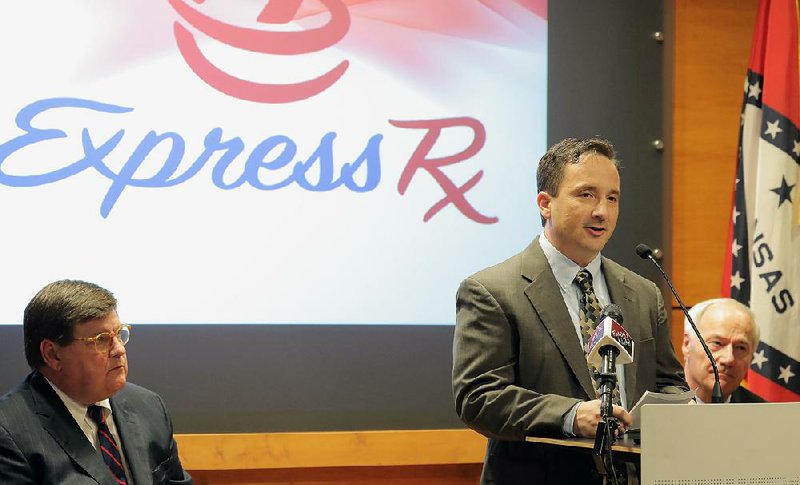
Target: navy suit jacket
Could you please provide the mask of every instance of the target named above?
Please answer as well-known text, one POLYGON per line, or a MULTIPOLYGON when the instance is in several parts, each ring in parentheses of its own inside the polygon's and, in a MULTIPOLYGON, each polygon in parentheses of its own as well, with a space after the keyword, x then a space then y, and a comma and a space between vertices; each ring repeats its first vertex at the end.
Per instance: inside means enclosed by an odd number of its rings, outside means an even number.
POLYGON ((766 402, 764 399, 745 388, 740 386, 735 390, 731 394, 731 403, 762 403, 766 402))
MULTIPOLYGON (((16 388, 0 399, 0 481, 3 485, 30 484, 87 484, 118 485, 100 456, 92 446, 61 400, 39 372, 34 371, 16 388)), ((135 485, 158 484, 192 484, 192 478, 182 469, 173 435, 171 420, 160 397, 147 389, 128 383, 110 399, 114 420, 129 469, 130 477, 135 485)))

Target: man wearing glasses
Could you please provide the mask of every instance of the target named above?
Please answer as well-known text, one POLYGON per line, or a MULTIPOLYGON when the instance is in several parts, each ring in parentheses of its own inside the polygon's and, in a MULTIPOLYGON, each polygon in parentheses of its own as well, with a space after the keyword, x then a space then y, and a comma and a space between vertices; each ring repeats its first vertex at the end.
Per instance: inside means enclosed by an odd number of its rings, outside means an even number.
POLYGON ((26 360, 33 370, 19 386, 0 399, 0 484, 76 483, 123 484, 192 484, 192 480, 182 468, 173 436, 171 420, 160 397, 148 390, 126 382, 128 367, 125 346, 130 337, 131 327, 120 323, 116 310, 116 300, 110 292, 94 284, 81 281, 63 280, 46 285, 31 301, 24 311, 24 335, 26 360))

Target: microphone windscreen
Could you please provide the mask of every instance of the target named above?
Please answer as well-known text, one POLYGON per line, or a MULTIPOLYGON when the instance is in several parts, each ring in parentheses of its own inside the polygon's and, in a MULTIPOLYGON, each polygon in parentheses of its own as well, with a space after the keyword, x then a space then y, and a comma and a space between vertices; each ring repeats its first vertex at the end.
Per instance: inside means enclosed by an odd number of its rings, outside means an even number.
POLYGON ((621 324, 623 323, 623 318, 622 313, 620 307, 613 303, 607 305, 604 307, 600 316, 601 320, 605 316, 611 317, 614 320, 621 324))
POLYGON ((612 347, 616 349, 618 353, 615 363, 622 364, 632 363, 633 359, 634 344, 631 336, 620 323, 615 321, 611 316, 605 316, 599 323, 587 344, 585 349, 587 353, 587 361, 593 364, 595 367, 600 368, 602 363, 602 349, 612 347))
POLYGON ((652 254, 652 249, 648 246, 645 244, 641 243, 636 246, 635 250, 637 254, 640 258, 644 259, 648 259, 652 254))

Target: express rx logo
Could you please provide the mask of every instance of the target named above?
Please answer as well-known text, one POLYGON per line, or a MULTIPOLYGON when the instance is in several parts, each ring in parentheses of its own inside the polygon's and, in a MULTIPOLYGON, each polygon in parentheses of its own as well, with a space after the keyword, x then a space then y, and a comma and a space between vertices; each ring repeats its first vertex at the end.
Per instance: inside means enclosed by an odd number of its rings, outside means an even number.
MULTIPOLYGON (((344 37, 350 28, 350 16, 347 6, 340 0, 319 0, 330 12, 330 19, 326 24, 316 28, 299 31, 272 31, 246 28, 229 24, 210 17, 181 0, 169 0, 170 4, 186 23, 203 34, 228 46, 256 53, 292 56, 317 52, 334 45, 344 37)), ((179 50, 188 65, 199 78, 218 91, 239 99, 270 104, 289 103, 309 98, 323 92, 339 80, 350 65, 346 59, 328 71, 314 78, 287 84, 258 83, 240 78, 219 68, 207 58, 199 47, 194 35, 180 22, 174 22, 174 34, 179 50)), ((303 0, 270 0, 257 16, 257 21, 264 24, 275 25, 287 24, 296 19, 303 0)), ((193 0, 199 5, 206 0, 193 0)))
MULTIPOLYGON (((135 110, 134 106, 75 97, 56 97, 35 100, 20 109, 14 120, 22 133, 0 142, 0 186, 29 187, 51 184, 92 169, 109 180, 110 185, 101 203, 100 215, 107 218, 122 195, 130 188, 169 188, 182 184, 193 178, 207 166, 212 185, 225 191, 248 185, 260 191, 276 191, 291 186, 311 192, 349 191, 359 193, 371 192, 379 186, 384 176, 383 133, 375 132, 365 139, 361 152, 346 159, 335 149, 336 140, 343 135, 332 129, 322 134, 316 146, 302 146, 286 133, 266 133, 254 140, 247 140, 220 126, 210 128, 202 139, 182 134, 178 128, 147 131, 129 153, 120 155, 122 139, 139 133, 125 126, 124 117, 135 110), (107 117, 106 123, 120 123, 117 131, 110 136, 89 126, 80 126, 80 136, 69 136, 66 128, 77 128, 68 122, 62 129, 48 113, 79 113, 107 117), (34 165, 27 174, 4 167, 9 158, 41 144, 54 150, 51 170, 38 171, 34 165), (76 159, 61 158, 73 151, 56 148, 59 143, 77 146, 81 155, 76 159), (157 174, 148 173, 146 166, 158 166, 157 174), (121 166, 113 160, 122 158, 121 166)), ((205 82, 216 90, 238 99, 271 104, 296 102, 320 94, 339 80, 350 64, 345 58, 326 73, 287 84, 265 84, 242 79, 214 64, 202 51, 195 36, 204 36, 229 47, 251 53, 291 56, 317 52, 334 45, 346 35, 351 25, 350 12, 342 0, 319 0, 330 15, 324 25, 299 31, 290 26, 281 31, 237 26, 212 17, 186 2, 201 4, 205 0, 168 0, 182 20, 174 23, 174 32, 179 50, 191 69, 205 82)), ((389 117, 388 124, 397 130, 413 130, 420 133, 417 146, 407 146, 408 153, 392 152, 392 166, 404 164, 395 189, 401 196, 406 195, 416 179, 429 175, 443 192, 430 200, 431 205, 422 218, 425 223, 446 207, 452 206, 469 219, 482 224, 495 224, 499 219, 479 211, 467 198, 467 193, 477 186, 485 173, 482 169, 475 172, 464 182, 451 178, 448 167, 470 160, 482 151, 486 140, 486 129, 480 120, 470 116, 449 116, 436 119, 389 117), (462 133, 461 144, 450 145, 450 150, 437 149, 439 137, 452 129, 462 133)), ((275 26, 289 23, 306 15, 299 9, 304 0, 270 0, 254 18, 258 22, 275 26)))

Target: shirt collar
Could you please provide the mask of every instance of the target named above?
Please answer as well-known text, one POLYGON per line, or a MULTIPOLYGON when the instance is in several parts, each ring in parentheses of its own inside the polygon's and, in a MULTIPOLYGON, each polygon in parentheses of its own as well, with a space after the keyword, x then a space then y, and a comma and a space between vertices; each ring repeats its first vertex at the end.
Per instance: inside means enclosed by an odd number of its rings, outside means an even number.
POLYGON ((546 257, 556 279, 559 285, 562 289, 566 290, 572 286, 576 274, 582 269, 588 270, 592 275, 593 281, 597 281, 601 276, 601 266, 602 258, 599 252, 595 257, 585 268, 581 267, 562 253, 556 249, 543 233, 539 239, 541 247, 546 257))
MULTIPOLYGON (((88 406, 85 405, 73 399, 56 386, 55 384, 45 377, 45 379, 62 401, 67 409, 74 418, 76 422, 80 423, 87 416, 88 406)), ((104 414, 107 420, 111 416, 112 410, 110 404, 110 400, 107 398, 93 404, 104 408, 104 414)))

